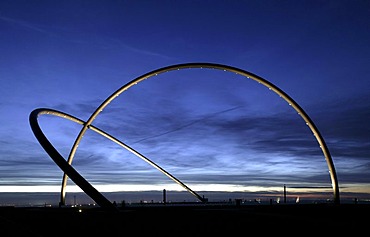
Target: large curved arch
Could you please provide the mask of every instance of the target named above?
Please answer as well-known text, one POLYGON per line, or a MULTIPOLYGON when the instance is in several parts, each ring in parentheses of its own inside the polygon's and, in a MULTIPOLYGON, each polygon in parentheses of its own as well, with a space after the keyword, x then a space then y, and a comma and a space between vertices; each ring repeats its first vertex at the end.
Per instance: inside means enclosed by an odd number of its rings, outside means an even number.
MULTIPOLYGON (((292 98, 279 88, 265 79, 247 71, 238 68, 220 64, 210 63, 186 63, 182 64, 178 64, 165 67, 149 72, 129 82, 118 89, 105 100, 100 105, 83 125, 81 130, 75 140, 69 154, 67 163, 71 165, 79 144, 83 136, 94 120, 107 105, 123 92, 136 84, 159 74, 175 70, 195 68, 204 68, 215 69, 232 72, 253 80, 263 85, 273 91, 286 101, 301 116, 314 135, 325 157, 329 170, 333 191, 334 203, 339 204, 340 200, 339 195, 339 187, 334 164, 326 144, 324 140, 316 126, 307 114, 292 98)), ((68 177, 66 172, 63 177, 62 188, 62 197, 65 193, 65 190, 68 177)))

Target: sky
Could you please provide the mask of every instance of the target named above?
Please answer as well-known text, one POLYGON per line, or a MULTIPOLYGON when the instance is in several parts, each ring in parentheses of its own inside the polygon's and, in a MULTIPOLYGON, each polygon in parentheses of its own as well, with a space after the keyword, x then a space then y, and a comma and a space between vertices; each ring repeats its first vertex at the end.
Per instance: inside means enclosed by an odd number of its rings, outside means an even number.
MULTIPOLYGON (((63 173, 43 149, 31 130, 29 116, 34 109, 43 108, 54 109, 86 121, 103 102, 118 89, 146 73, 169 66, 187 63, 212 63, 234 67, 261 77, 287 93, 309 116, 320 132, 330 152, 336 170, 341 198, 370 200, 370 66, 370 2, 358 0, 344 1, 251 1, 117 1, 87 1, 1 0, 0 5, 0 195, 14 203, 26 193, 60 192, 63 173)), ((266 196, 277 199, 282 196, 284 184, 290 197, 333 199, 333 191, 325 157, 311 131, 297 112, 275 93, 253 80, 229 71, 209 68, 192 68, 165 72, 142 81, 121 94, 102 111, 92 124, 123 142, 154 162, 200 195, 211 196, 210 192, 237 193, 237 197, 266 196)), ((100 192, 139 191, 187 191, 149 164, 120 146, 89 129, 76 150, 72 166, 100 192)), ((67 119, 44 114, 37 119, 43 132, 60 154, 66 159, 82 126, 67 119)), ((81 192, 80 188, 69 179, 66 192, 81 192)), ((194 196, 186 192, 184 199, 194 201, 194 196)))

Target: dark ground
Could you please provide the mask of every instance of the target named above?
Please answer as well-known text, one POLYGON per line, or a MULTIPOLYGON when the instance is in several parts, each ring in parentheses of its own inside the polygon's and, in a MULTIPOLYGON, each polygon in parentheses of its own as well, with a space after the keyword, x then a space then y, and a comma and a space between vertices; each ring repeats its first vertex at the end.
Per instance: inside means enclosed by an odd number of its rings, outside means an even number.
POLYGON ((4 237, 25 236, 29 237, 40 236, 75 236, 79 235, 88 236, 172 236, 239 236, 264 235, 269 234, 291 236, 312 235, 337 234, 354 236, 358 234, 366 235, 370 228, 370 205, 364 204, 299 204, 283 205, 263 205, 231 206, 193 205, 179 206, 169 205, 126 207, 122 208, 116 213, 108 212, 100 208, 82 208, 82 212, 78 212, 78 208, 38 207, 0 207, 0 235, 4 237))

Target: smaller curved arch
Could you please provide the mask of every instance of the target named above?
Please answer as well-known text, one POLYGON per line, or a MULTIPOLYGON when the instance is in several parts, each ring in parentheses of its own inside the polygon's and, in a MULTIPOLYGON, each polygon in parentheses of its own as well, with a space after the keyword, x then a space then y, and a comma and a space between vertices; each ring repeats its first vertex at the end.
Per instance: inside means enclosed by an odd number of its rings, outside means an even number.
POLYGON ((30 113, 29 118, 30 125, 33 132, 37 139, 44 149, 58 166, 71 178, 76 185, 77 185, 88 195, 100 206, 108 210, 115 211, 119 210, 114 205, 99 192, 87 181, 73 168, 53 146, 43 133, 38 123, 37 119, 39 114, 46 112, 42 109, 35 109, 30 113))
MULTIPOLYGON (((145 156, 118 139, 113 136, 94 126, 91 125, 87 128, 97 133, 114 142, 132 153, 157 169, 174 181, 183 187, 192 194, 199 200, 204 203, 206 199, 203 198, 198 194, 174 176, 145 156)), ((35 110, 37 115, 41 115, 45 114, 52 115, 67 119, 81 125, 84 125, 84 121, 66 113, 52 109, 40 108, 35 110)), ((38 128, 37 117, 35 117, 33 113, 31 113, 30 120, 37 124, 38 128)), ((52 160, 61 158, 55 155, 51 150, 50 152, 55 156, 52 160)), ((60 165, 59 167, 63 170, 65 174, 69 175, 60 165)), ((61 193, 62 197, 65 198, 65 193, 61 193)), ((41 136, 37 132, 36 137, 41 136)), ((48 145, 47 147, 43 149, 49 149, 48 145)), ((47 139, 45 135, 42 136, 47 139)), ((66 160, 63 158, 64 162, 66 160)), ((59 163, 55 162, 56 163, 59 165, 59 163)), ((40 131, 42 133, 41 128, 40 131)), ((35 124, 32 125, 35 126, 35 124)), ((68 165, 71 166, 71 164, 68 165)), ((72 171, 67 171, 70 172, 72 171)))

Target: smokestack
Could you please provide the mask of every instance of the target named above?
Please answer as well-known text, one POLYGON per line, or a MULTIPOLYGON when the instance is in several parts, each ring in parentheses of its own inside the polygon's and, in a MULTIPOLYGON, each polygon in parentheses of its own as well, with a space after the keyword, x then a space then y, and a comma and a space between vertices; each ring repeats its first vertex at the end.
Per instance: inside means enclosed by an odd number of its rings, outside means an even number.
POLYGON ((165 205, 166 201, 166 189, 163 189, 163 202, 165 205))
POLYGON ((284 183, 284 203, 286 203, 286 185, 284 183))

